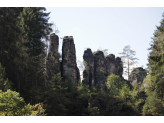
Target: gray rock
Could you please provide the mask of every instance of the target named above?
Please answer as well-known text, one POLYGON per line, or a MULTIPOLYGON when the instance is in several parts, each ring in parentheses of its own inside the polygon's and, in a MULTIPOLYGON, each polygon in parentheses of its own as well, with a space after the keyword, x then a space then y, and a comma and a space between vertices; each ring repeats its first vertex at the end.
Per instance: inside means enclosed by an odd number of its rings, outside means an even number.
POLYGON ((123 71, 123 62, 122 62, 120 57, 116 57, 116 75, 120 75, 118 76, 122 77, 123 71))
POLYGON ((106 58, 105 60, 104 53, 101 51, 97 51, 93 53, 94 57, 94 72, 95 84, 98 89, 103 88, 105 87, 105 83, 107 75, 106 62, 106 58))
POLYGON ((138 68, 132 69, 134 70, 130 73, 129 78, 130 83, 133 87, 135 84, 136 83, 138 83, 140 86, 143 82, 143 80, 146 76, 147 75, 146 70, 141 67, 136 67, 138 68))
POLYGON ((84 60, 87 64, 87 68, 85 68, 85 70, 83 72, 83 82, 87 84, 91 90, 94 85, 95 85, 94 80, 94 57, 92 53, 91 49, 88 48, 88 49, 84 51, 83 60, 84 58, 84 60))
POLYGON ((116 64, 115 55, 111 54, 110 54, 106 56, 106 60, 107 74, 109 75, 113 73, 114 74, 116 74, 116 64))
POLYGON ((48 55, 47 60, 47 67, 49 71, 48 72, 49 79, 51 79, 55 74, 60 72, 60 65, 59 58, 60 56, 58 52, 59 41, 59 37, 54 33, 50 35, 50 46, 48 55))
POLYGON ((70 77, 74 85, 76 85, 78 81, 78 80, 80 77, 79 71, 77 67, 76 60, 76 54, 74 41, 72 36, 66 36, 63 38, 62 51, 62 77, 66 78, 68 76, 70 77))

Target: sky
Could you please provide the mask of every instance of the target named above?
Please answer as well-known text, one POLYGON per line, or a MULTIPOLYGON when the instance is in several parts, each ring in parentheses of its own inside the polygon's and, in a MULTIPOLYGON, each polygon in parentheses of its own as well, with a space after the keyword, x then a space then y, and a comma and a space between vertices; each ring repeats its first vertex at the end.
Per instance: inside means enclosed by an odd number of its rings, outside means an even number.
MULTIPOLYGON (((137 67, 144 66, 146 69, 147 60, 149 52, 148 49, 152 40, 153 34, 156 29, 156 26, 159 26, 162 18, 162 14, 164 11, 164 7, 46 7, 47 12, 51 12, 49 22, 54 22, 56 26, 60 32, 59 37, 69 36, 73 36, 75 45, 76 52, 76 56, 77 60, 83 61, 83 53, 86 48, 91 48, 92 52, 98 49, 108 49, 108 54, 114 54, 116 57, 121 55, 119 53, 123 52, 123 48, 128 45, 130 45, 131 50, 136 51, 136 55, 134 57, 138 58, 138 64, 134 65, 137 67)), ((59 44, 59 52, 61 52, 62 43, 62 39, 60 39, 59 44)))

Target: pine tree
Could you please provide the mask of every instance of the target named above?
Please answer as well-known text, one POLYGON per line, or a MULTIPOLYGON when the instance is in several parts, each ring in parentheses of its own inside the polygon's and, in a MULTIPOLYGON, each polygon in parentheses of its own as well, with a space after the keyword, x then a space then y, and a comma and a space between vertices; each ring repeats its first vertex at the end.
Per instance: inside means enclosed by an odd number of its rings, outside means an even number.
POLYGON ((2 65, 3 68, 4 66, 6 71, 7 77, 8 79, 13 82, 15 90, 20 93, 21 96, 26 97, 25 100, 27 102, 31 102, 31 104, 39 103, 38 102, 38 98, 40 98, 36 95, 42 95, 39 93, 41 93, 45 85, 44 86, 45 78, 43 72, 45 71, 45 67, 44 65, 46 53, 45 51, 45 47, 46 47, 43 40, 47 40, 48 35, 49 35, 52 30, 51 26, 52 24, 48 22, 49 17, 48 17, 50 13, 43 12, 46 10, 44 7, 20 8, 17 8, 13 7, 14 8, 0 8, 0 31, 2 32, 0 35, 0 47, 1 51, 0 52, 0 61, 2 65))
POLYGON ((64 84, 60 75, 60 73, 56 74, 55 74, 49 82, 48 80, 47 90, 45 94, 44 93, 45 98, 44 102, 46 110, 46 113, 51 116, 58 116, 69 115, 68 110, 66 107, 66 104, 70 103, 70 101, 68 97, 66 97, 67 88, 62 86, 64 85, 62 84, 64 84))
MULTIPOLYGON (((149 63, 148 64, 150 71, 149 69, 149 74, 144 80, 146 94, 148 95, 146 102, 143 108, 143 115, 164 115, 163 107, 164 101, 163 103, 164 95, 164 18, 160 21, 160 26, 157 26, 157 30, 154 32, 154 36, 152 39, 151 47, 149 48, 150 52, 148 59, 149 63)), ((164 17, 164 13, 163 16, 164 17)))
POLYGON ((125 69, 126 67, 126 70, 124 74, 127 75, 128 75, 128 79, 129 79, 129 75, 131 70, 133 70, 129 67, 135 64, 136 63, 138 62, 135 60, 139 60, 136 58, 134 58, 135 54, 135 51, 131 50, 129 45, 128 45, 126 46, 125 46, 122 53, 118 53, 122 55, 121 58, 123 58, 124 62, 123 61, 124 67, 125 69))

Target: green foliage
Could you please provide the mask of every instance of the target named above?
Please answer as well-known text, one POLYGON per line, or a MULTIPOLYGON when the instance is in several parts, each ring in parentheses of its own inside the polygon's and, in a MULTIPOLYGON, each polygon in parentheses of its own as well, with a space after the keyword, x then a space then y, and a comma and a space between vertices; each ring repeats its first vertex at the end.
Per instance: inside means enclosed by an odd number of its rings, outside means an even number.
POLYGON ((88 63, 85 61, 83 61, 83 63, 86 69, 88 69, 88 63))
POLYGON ((68 76, 67 80, 66 80, 64 85, 66 85, 63 87, 67 87, 67 89, 65 93, 65 96, 69 98, 69 102, 66 104, 66 108, 67 108, 69 113, 66 115, 73 116, 78 116, 85 115, 88 102, 88 100, 89 92, 90 92, 87 86, 88 85, 82 84, 84 83, 79 83, 78 86, 75 87, 72 82, 70 78, 68 76))
POLYGON ((0 8, 0 31, 2 32, 0 35, 0 61, 2 65, 5 69, 7 77, 9 81, 5 83, 13 82, 13 88, 22 95, 27 103, 35 104, 39 102, 39 98, 43 98, 40 96, 43 91, 44 87, 45 79, 43 72, 44 73, 45 69, 44 65, 46 53, 45 52, 45 47, 46 47, 43 41, 44 40, 48 41, 48 36, 52 30, 51 26, 52 24, 48 22, 49 18, 48 17, 50 13, 45 13, 46 9, 43 7, 26 7, 22 8, 16 7, 4 7, 0 8))
POLYGON ((149 115, 154 116, 163 116, 163 114, 164 110, 162 109, 164 109, 162 101, 159 99, 158 98, 157 94, 155 93, 153 93, 153 95, 147 97, 146 102, 143 108, 143 115, 146 115, 151 116, 149 115))
POLYGON ((93 87, 92 92, 93 93, 97 93, 98 92, 96 87, 93 87))
POLYGON ((7 92, 4 92, 0 91, 0 109, 2 113, 2 115, 11 115, 15 116, 13 115, 18 115, 18 116, 22 114, 22 109, 24 108, 25 104, 25 102, 22 97, 19 97, 19 93, 15 92, 16 91, 7 90, 7 92))
POLYGON ((92 107, 90 103, 88 103, 88 110, 89 116, 99 116, 99 111, 98 107, 92 107))
POLYGON ((2 67, 1 62, 0 65, 0 90, 5 91, 7 91, 7 89, 12 89, 13 83, 10 81, 8 79, 6 75, 5 68, 2 67))
MULTIPOLYGON (((157 30, 154 33, 154 37, 151 39, 153 40, 149 49, 150 51, 150 53, 148 58, 149 64, 148 62, 149 71, 149 75, 144 79, 145 91, 147 96, 144 107, 143 108, 143 115, 151 115, 155 116, 164 115, 163 107, 164 101, 163 103, 164 93, 164 81, 163 77, 164 69, 164 57, 163 53, 164 49, 164 42, 163 44, 164 38, 163 40, 164 32, 164 19, 162 19, 160 26, 157 26, 157 30)), ((164 18, 164 15, 163 16, 164 18)))
POLYGON ((122 99, 126 101, 127 101, 127 97, 128 98, 130 94, 129 95, 130 90, 127 84, 123 84, 122 88, 119 94, 122 99))
POLYGON ((66 103, 69 103, 69 99, 65 96, 67 88, 66 87, 62 87, 63 82, 61 77, 60 74, 60 73, 56 74, 55 74, 51 81, 49 81, 47 86, 47 90, 44 97, 45 97, 44 104, 45 104, 46 112, 47 114, 52 116, 53 115, 60 115, 58 116, 62 115, 62 116, 67 114, 67 109, 65 107, 66 103))
POLYGON ((39 104, 31 105, 29 104, 25 106, 22 110, 23 111, 25 116, 45 116, 45 112, 44 114, 45 110, 44 108, 43 110, 43 104, 41 103, 37 103, 39 104))
POLYGON ((22 116, 20 115, 27 116, 44 116, 44 112, 45 110, 43 108, 42 104, 40 104, 40 103, 33 106, 32 107, 29 103, 27 106, 23 98, 18 95, 20 94, 14 91, 8 90, 6 92, 2 92, 0 89, 0 115, 5 116, 22 116))
POLYGON ((119 95, 119 93, 123 85, 123 84, 120 77, 118 75, 112 74, 108 76, 107 79, 106 85, 109 90, 110 93, 114 95, 119 95))

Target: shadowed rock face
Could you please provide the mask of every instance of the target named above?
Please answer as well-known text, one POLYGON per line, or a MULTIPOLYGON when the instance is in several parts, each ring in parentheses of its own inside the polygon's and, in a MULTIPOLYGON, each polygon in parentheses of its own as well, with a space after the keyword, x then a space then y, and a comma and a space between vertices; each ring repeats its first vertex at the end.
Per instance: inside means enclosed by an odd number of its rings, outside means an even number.
POLYGON ((123 69, 121 58, 117 57, 115 60, 115 55, 111 54, 110 54, 105 57, 104 58, 104 53, 101 51, 97 51, 93 53, 92 53, 91 49, 88 49, 84 51, 83 59, 87 62, 88 66, 83 72, 83 81, 81 81, 85 83, 90 87, 88 88, 92 89, 94 85, 97 89, 104 88, 105 86, 105 82, 108 75, 112 74, 112 73, 120 76, 121 77, 122 77, 123 69))
POLYGON ((116 63, 115 56, 116 55, 110 54, 106 56, 106 60, 107 74, 109 75, 113 73, 116 74, 116 63))
POLYGON ((76 54, 74 41, 72 36, 66 36, 63 38, 62 53, 62 77, 70 76, 71 79, 74 85, 76 85, 78 80, 80 77, 79 73, 79 69, 77 68, 76 59, 76 54))
POLYGON ((116 75, 120 75, 118 76, 122 77, 123 71, 123 64, 120 57, 116 57, 116 75))
POLYGON ((130 83, 133 87, 135 84, 136 83, 138 83, 140 86, 143 82, 143 80, 146 76, 147 75, 146 70, 141 67, 136 67, 138 68, 132 69, 134 70, 130 73, 129 78, 130 83))
POLYGON ((101 88, 105 87, 105 83, 107 75, 106 64, 106 60, 102 51, 97 51, 93 53, 94 57, 94 72, 95 84, 98 89, 101 88))
POLYGON ((58 52, 59 41, 59 37, 54 33, 50 35, 50 45, 47 61, 47 65, 48 69, 52 69, 51 70, 50 74, 51 73, 49 76, 53 76, 55 74, 60 72, 60 65, 59 58, 60 56, 58 52))
POLYGON ((88 66, 83 72, 83 82, 87 84, 91 90, 93 88, 91 88, 94 84, 95 86, 94 79, 94 57, 92 53, 91 49, 88 48, 88 49, 84 51, 84 53, 83 57, 84 61, 86 61, 88 66))

